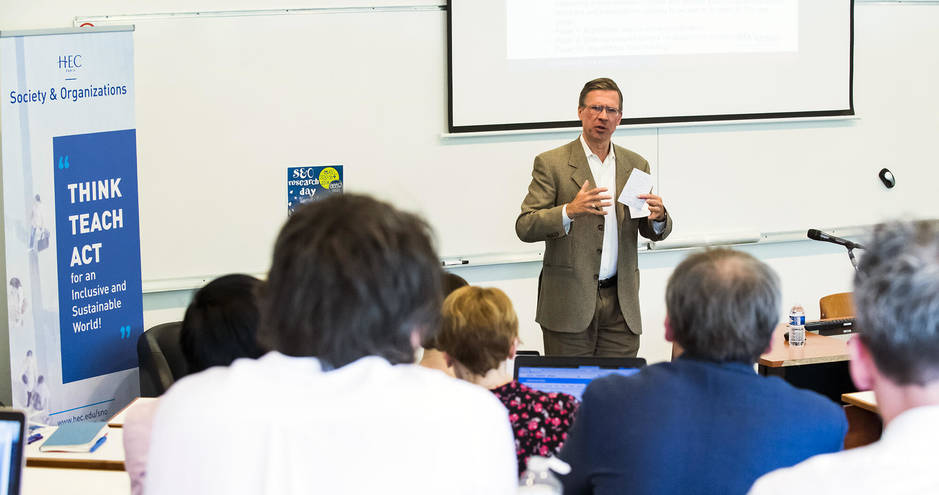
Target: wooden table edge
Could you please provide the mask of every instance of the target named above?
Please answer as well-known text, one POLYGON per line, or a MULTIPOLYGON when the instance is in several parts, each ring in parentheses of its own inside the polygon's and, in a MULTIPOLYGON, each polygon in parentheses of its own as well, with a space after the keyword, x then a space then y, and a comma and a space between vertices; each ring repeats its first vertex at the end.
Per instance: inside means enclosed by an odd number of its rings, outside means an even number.
POLYGON ((859 399, 854 396, 855 393, 842 393, 841 398, 842 402, 858 407, 865 410, 879 414, 879 410, 876 406, 866 402, 859 399))
POLYGON ((26 467, 33 467, 62 468, 121 471, 125 471, 124 461, 106 460, 73 459, 65 458, 31 457, 26 459, 26 467))
POLYGON ((847 353, 835 355, 820 356, 809 358, 790 359, 778 360, 771 360, 761 357, 758 362, 759 365, 775 368, 806 365, 848 361, 851 356, 847 353))

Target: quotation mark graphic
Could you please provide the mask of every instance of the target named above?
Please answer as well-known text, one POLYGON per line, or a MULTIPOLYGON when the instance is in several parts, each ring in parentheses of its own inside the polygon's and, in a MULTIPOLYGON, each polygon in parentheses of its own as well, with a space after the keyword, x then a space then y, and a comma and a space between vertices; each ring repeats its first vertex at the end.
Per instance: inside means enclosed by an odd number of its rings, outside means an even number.
POLYGON ((58 163, 58 169, 62 170, 63 169, 68 169, 70 165, 69 164, 69 157, 70 156, 66 155, 64 157, 60 156, 58 163))
POLYGON ((131 328, 128 324, 127 326, 122 326, 120 327, 121 335, 121 339, 130 338, 131 334, 131 328))

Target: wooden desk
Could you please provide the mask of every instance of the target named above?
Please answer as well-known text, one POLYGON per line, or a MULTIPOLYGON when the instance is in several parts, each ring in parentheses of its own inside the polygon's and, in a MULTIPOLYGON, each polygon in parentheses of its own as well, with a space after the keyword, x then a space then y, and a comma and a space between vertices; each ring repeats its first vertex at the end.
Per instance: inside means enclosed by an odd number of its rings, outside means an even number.
MULTIPOLYGON (((784 334, 787 330, 786 324, 781 324, 775 330, 772 339, 772 348, 770 352, 761 356, 758 362, 759 366, 767 368, 779 368, 815 364, 848 361, 849 357, 846 343, 839 339, 818 335, 807 331, 805 345, 798 347, 792 347, 785 341, 784 334)), ((770 372, 761 372, 761 374, 778 374, 770 372)))
POLYGON ((874 413, 879 414, 879 410, 877 406, 876 398, 873 391, 859 391, 861 392, 848 393, 842 394, 842 401, 848 404, 853 405, 874 413))
POLYGON ((127 495, 131 494, 129 477, 126 473, 117 471, 31 467, 25 467, 23 476, 21 494, 26 495, 41 495, 58 494, 81 495, 127 495))
POLYGON ((26 463, 27 467, 73 468, 95 470, 108 470, 123 471, 125 455, 123 444, 123 430, 119 428, 110 428, 107 435, 107 440, 94 453, 40 452, 39 448, 42 444, 57 427, 46 427, 35 431, 43 434, 43 439, 26 446, 26 463))
POLYGON ((807 332, 805 345, 800 347, 792 347, 783 339, 788 327, 784 324, 779 324, 772 337, 772 350, 758 359, 758 372, 765 376, 779 376, 797 387, 813 390, 824 395, 838 404, 842 393, 857 391, 850 378, 848 370, 849 355, 846 342, 838 338, 823 336, 813 333, 807 332))
POLYGON ((870 444, 879 440, 883 429, 883 424, 880 416, 875 397, 873 391, 862 391, 842 394, 842 401, 846 403, 844 409, 849 427, 845 439, 845 450, 870 444))

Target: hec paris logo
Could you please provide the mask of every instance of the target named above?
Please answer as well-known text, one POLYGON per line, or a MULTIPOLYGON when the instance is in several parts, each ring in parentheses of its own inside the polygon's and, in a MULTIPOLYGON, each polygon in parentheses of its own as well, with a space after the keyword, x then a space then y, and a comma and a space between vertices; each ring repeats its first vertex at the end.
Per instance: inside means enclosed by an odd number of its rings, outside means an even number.
POLYGON ((81 54, 66 54, 58 56, 57 65, 58 69, 62 70, 68 74, 75 74, 82 67, 84 62, 81 54))

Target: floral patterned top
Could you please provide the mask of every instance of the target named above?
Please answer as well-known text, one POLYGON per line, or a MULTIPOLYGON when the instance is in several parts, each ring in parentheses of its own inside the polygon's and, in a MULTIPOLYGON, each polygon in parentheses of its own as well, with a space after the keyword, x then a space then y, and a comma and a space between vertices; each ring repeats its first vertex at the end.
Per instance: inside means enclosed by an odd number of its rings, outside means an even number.
POLYGON ((573 423, 575 414, 579 403, 572 395, 561 393, 546 393, 528 387, 516 381, 511 382, 491 390, 507 409, 515 438, 519 475, 525 470, 530 456, 537 455, 547 457, 557 454, 567 437, 567 431, 573 423))

